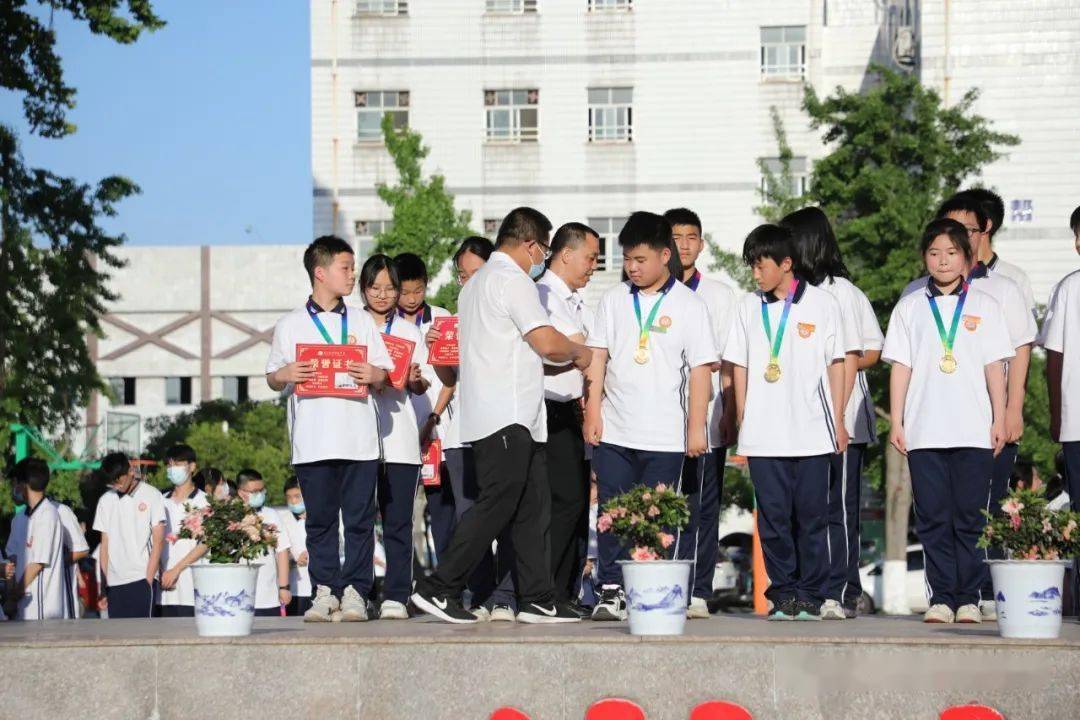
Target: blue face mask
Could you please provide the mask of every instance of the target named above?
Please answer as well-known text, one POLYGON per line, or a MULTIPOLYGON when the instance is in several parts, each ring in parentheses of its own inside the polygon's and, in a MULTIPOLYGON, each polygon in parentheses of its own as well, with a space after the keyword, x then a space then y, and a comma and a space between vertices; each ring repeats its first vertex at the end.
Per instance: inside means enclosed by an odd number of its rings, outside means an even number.
POLYGON ((166 471, 167 477, 171 484, 175 486, 179 486, 185 483, 188 479, 189 475, 189 471, 187 467, 183 465, 172 465, 167 467, 166 471))
POLYGON ((264 504, 266 495, 265 491, 249 492, 248 502, 247 500, 249 506, 254 509, 260 509, 264 504))
POLYGON ((18 507, 20 506, 25 507, 26 501, 25 495, 20 491, 13 488, 11 493, 14 504, 18 507))
POLYGON ((306 510, 305 504, 302 502, 294 504, 290 503, 288 506, 289 510, 295 515, 299 515, 303 514, 306 510))
POLYGON ((21 514, 19 513, 25 514, 28 506, 24 503, 19 503, 14 506, 14 510, 15 514, 21 514))
POLYGON ((538 264, 532 262, 531 250, 529 253, 530 261, 530 268, 528 272, 530 279, 537 280, 544 272, 546 268, 545 262, 544 251, 541 249, 541 262, 538 264))

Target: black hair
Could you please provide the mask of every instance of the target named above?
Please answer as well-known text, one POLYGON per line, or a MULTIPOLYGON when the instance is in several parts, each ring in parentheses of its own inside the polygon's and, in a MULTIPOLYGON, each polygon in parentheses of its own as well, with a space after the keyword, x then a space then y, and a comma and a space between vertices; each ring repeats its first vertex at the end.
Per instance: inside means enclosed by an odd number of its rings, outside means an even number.
POLYGON ((980 230, 986 231, 988 217, 981 203, 969 194, 963 193, 959 193, 954 195, 941 204, 938 209, 935 217, 939 219, 944 218, 950 213, 959 212, 969 212, 975 215, 980 230))
POLYGON ((399 253, 393 260, 399 278, 401 282, 407 281, 420 280, 426 285, 429 279, 428 271, 424 262, 419 256, 413 253, 399 253))
POLYGON ((263 481, 263 476, 258 471, 250 468, 245 468, 238 472, 236 479, 236 485, 238 489, 249 482, 256 481, 263 481))
MULTIPOLYGON (((643 245, 659 252, 666 248, 670 251, 667 266, 670 273, 677 278, 681 278, 683 270, 679 255, 672 238, 671 224, 662 216, 647 211, 634 211, 627 220, 618 236, 618 244, 624 251, 643 245)), ((624 271, 623 276, 625 281, 626 276, 624 271)))
POLYGON ((955 220, 947 218, 939 218, 930 222, 926 227, 921 238, 919 247, 920 255, 924 256, 936 238, 942 235, 947 235, 954 246, 961 251, 965 258, 970 263, 973 257, 973 252, 967 230, 962 224, 955 220))
POLYGON ((217 468, 210 467, 201 469, 194 475, 193 482, 197 488, 205 492, 208 488, 212 489, 224 481, 224 474, 217 468))
POLYGON ((577 222, 568 222, 559 227, 553 235, 550 248, 551 254, 547 261, 548 267, 557 254, 566 248, 573 249, 579 247, 589 235, 599 238, 599 233, 585 224, 577 222))
POLYGON ((452 261, 455 267, 462 256, 467 253, 473 254, 481 258, 486 262, 490 257, 495 248, 494 244, 486 238, 479 236, 471 236, 464 239, 452 258, 452 261))
POLYGON ((287 491, 293 489, 300 489, 300 484, 297 476, 293 475, 286 480, 284 484, 283 491, 287 491))
POLYGON ((303 263, 312 285, 314 281, 314 272, 317 267, 326 267, 330 265, 338 254, 345 253, 354 254, 352 247, 342 238, 332 235, 325 235, 317 238, 306 248, 303 258, 303 263))
POLYGON ((702 232, 702 225, 699 216, 694 212, 686 208, 674 208, 665 212, 663 216, 673 228, 676 225, 691 225, 697 227, 699 234, 702 232))
POLYGON ((797 274, 806 276, 798 259, 792 234, 788 228, 773 224, 761 224, 751 231, 745 239, 742 254, 743 261, 748 266, 752 266, 762 258, 769 258, 779 265, 786 257, 792 261, 792 270, 797 274))
POLYGON ((15 483, 27 485, 29 489, 43 493, 49 484, 50 472, 48 465, 44 460, 34 457, 27 457, 15 464, 12 473, 12 478, 15 483))
POLYGON ((130 460, 126 454, 121 452, 114 452, 106 454, 102 459, 100 468, 101 478, 106 486, 113 484, 122 477, 129 473, 131 466, 130 460))
POLYGON ((361 291, 372 287, 380 271, 385 270, 393 287, 400 293, 401 283, 394 261, 387 255, 379 253, 372 255, 364 262, 360 275, 360 285, 361 291))
POLYGON ((825 213, 819 207, 806 207, 785 216, 778 224, 790 231, 796 256, 794 259, 810 283, 816 286, 828 279, 840 277, 850 280, 850 274, 843 261, 834 232, 825 213))
POLYGON ((540 242, 546 245, 552 225, 549 219, 536 209, 524 206, 516 208, 508 213, 501 223, 497 236, 496 247, 513 247, 525 242, 531 241, 540 242))
POLYGON ((165 454, 166 463, 176 461, 188 463, 193 463, 197 462, 197 458, 195 450, 190 446, 186 444, 177 444, 170 447, 165 454))
POLYGON ((970 197, 982 207, 983 211, 992 224, 990 230, 991 239, 1000 230, 1004 222, 1005 206, 1001 197, 991 190, 984 188, 971 188, 958 194, 970 197))
POLYGON ((1080 234, 1080 205, 1071 213, 1069 224, 1070 229, 1074 234, 1080 234))

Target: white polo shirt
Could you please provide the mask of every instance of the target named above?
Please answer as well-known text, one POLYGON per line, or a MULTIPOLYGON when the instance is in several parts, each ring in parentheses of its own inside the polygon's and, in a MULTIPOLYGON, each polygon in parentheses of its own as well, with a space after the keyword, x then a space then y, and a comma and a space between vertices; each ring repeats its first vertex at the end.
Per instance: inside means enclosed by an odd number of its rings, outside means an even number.
MULTIPOLYGON (((578 334, 587 336, 592 312, 586 307, 583 299, 577 291, 571 290, 562 278, 549 269, 541 277, 536 284, 540 299, 555 329, 567 336, 578 334)), ((546 399, 558 402, 567 402, 581 398, 583 394, 583 374, 574 367, 560 374, 544 377, 544 394, 546 399)))
MULTIPOLYGON (((884 339, 873 308, 865 294, 847 279, 839 277, 825 280, 819 287, 828 292, 838 301, 847 338, 855 338, 860 353, 881 349, 884 339)), ((845 410, 845 424, 851 443, 859 444, 877 443, 875 411, 865 371, 859 370, 845 410)))
POLYGON ((78 618, 82 616, 78 588, 78 566, 69 562, 71 553, 82 552, 89 552, 89 547, 81 526, 73 510, 68 506, 54 499, 50 498, 58 513, 62 530, 65 549, 64 560, 64 569, 67 584, 70 588, 70 599, 71 617, 78 618))
MULTIPOLYGON (((331 460, 375 460, 379 458, 379 438, 374 399, 371 394, 365 399, 330 397, 296 397, 293 384, 288 384, 282 393, 287 399, 287 416, 292 448, 292 463, 297 464, 331 460)), ((349 339, 367 347, 367 362, 388 371, 392 369, 392 363, 376 326, 366 311, 350 304, 340 303, 333 311, 319 312, 318 316, 331 338, 337 342, 340 337, 342 314, 347 309, 349 339)), ((274 372, 295 360, 295 348, 298 343, 322 345, 325 341, 309 315, 306 306, 301 306, 279 319, 275 328, 266 373, 274 372)))
MULTIPOLYGON (((408 389, 397 389, 388 384, 375 393, 379 430, 382 447, 381 457, 384 462, 420 465, 421 461, 417 416, 408 389)), ((412 361, 427 368, 427 348, 417 326, 396 317, 390 324, 389 335, 413 342, 415 346, 412 361)), ((385 331, 385 327, 380 327, 380 331, 385 331)))
POLYGON ((257 576, 255 605, 255 609, 278 608, 280 604, 278 590, 278 584, 276 554, 291 549, 289 534, 284 530, 280 516, 273 508, 263 507, 258 511, 264 525, 273 525, 278 530, 276 548, 253 560, 252 563, 260 563, 257 576))
POLYGON ((635 287, 628 280, 610 289, 600 297, 595 323, 587 340, 588 346, 606 350, 608 354, 602 404, 603 442, 632 449, 668 452, 686 452, 690 373, 693 368, 713 363, 719 360, 712 322, 705 302, 694 292, 672 276, 661 291, 653 293, 638 292, 642 322, 646 321, 657 302, 661 303, 648 336, 649 361, 641 365, 633 359, 638 348, 640 330, 634 308, 635 287))
MULTIPOLYGON (((717 343, 716 353, 718 358, 722 357, 737 303, 736 293, 727 285, 717 280, 703 276, 698 272, 696 286, 692 278, 689 285, 706 304, 714 331, 714 337, 717 343)), ((724 405, 719 372, 711 373, 712 395, 709 411, 709 422, 708 431, 711 448, 721 448, 720 437, 724 405)))
POLYGON ((1033 315, 1036 311, 1036 305, 1033 291, 1029 277, 1020 267, 1000 259, 995 252, 986 264, 989 271, 1006 277, 1014 281, 1020 290, 1026 306, 1033 315))
MULTIPOLYGON (((162 555, 161 566, 164 570, 172 569, 190 552, 197 547, 198 543, 195 539, 180 539, 181 524, 188 513, 184 506, 189 504, 196 510, 207 507, 209 503, 206 494, 195 487, 193 494, 183 498, 177 497, 175 489, 169 491, 163 495, 166 523, 166 536, 162 555)), ((172 591, 158 588, 158 596, 155 600, 156 604, 172 606, 194 606, 194 587, 193 574, 189 566, 181 572, 172 591)), ((194 563, 201 564, 207 561, 205 556, 194 563)))
POLYGON ((1051 295, 1038 344, 1045 348, 1063 355, 1061 387, 1061 417, 1060 442, 1080 442, 1080 269, 1068 275, 1057 284, 1051 295))
POLYGON ((461 378, 459 387, 461 419, 460 441, 472 442, 489 436, 503 428, 516 424, 524 426, 536 442, 545 442, 547 437, 542 358, 526 343, 525 336, 531 331, 551 324, 538 296, 535 284, 521 268, 504 252, 496 250, 464 287, 459 297, 461 378))
POLYGON ((295 564, 306 550, 306 519, 298 518, 286 508, 276 509, 284 530, 288 537, 290 555, 294 564, 290 570, 290 590, 295 597, 310 597, 312 588, 310 580, 309 567, 295 564))
POLYGON ((157 489, 145 482, 138 482, 133 489, 121 497, 116 491, 108 490, 99 500, 92 529, 108 535, 108 566, 104 572, 109 586, 122 585, 145 579, 152 545, 151 535, 153 528, 166 522, 163 496, 157 489))
POLYGON ((72 617, 69 579, 65 569, 66 564, 63 527, 56 506, 48 498, 43 498, 36 507, 26 511, 25 540, 18 554, 17 580, 21 579, 28 565, 38 563, 44 566, 19 601, 17 617, 24 620, 63 619, 72 617))
MULTIPOLYGON (((424 395, 409 394, 419 426, 423 425, 437 404, 443 385, 432 365, 426 363, 421 366, 423 376, 429 380, 430 386, 424 395)), ((444 450, 461 447, 456 428, 458 417, 456 410, 456 398, 452 397, 434 432, 433 437, 440 439, 444 450)), ((421 338, 425 339, 435 318, 453 316, 446 308, 425 304, 424 309, 418 315, 414 324, 420 332, 421 338)), ((400 314, 396 322, 407 321, 400 314)), ((425 354, 427 350, 426 340, 423 341, 425 354)))
POLYGON ((937 295, 937 289, 924 285, 922 292, 909 294, 900 299, 892 312, 881 357, 888 362, 904 364, 911 369, 911 377, 905 401, 903 417, 907 450, 966 447, 991 448, 992 407, 985 377, 985 366, 999 360, 1004 361, 1014 356, 1015 352, 1004 323, 1001 306, 991 295, 981 290, 979 284, 971 284, 952 349, 958 368, 951 374, 941 372, 939 366, 944 350, 928 299, 933 291, 945 327, 948 332, 960 292, 944 296, 937 295))
MULTIPOLYGON (((753 457, 808 457, 836 452, 835 426, 828 370, 834 361, 843 359, 851 344, 844 337, 839 303, 827 292, 801 280, 793 299, 778 358, 782 375, 775 384, 765 381, 764 373, 771 356, 771 347, 762 322, 762 292, 749 293, 741 299, 725 350, 724 359, 747 370, 746 400, 738 441, 738 454, 753 457)), ((772 332, 778 331, 784 303, 770 293, 767 304, 772 332)))

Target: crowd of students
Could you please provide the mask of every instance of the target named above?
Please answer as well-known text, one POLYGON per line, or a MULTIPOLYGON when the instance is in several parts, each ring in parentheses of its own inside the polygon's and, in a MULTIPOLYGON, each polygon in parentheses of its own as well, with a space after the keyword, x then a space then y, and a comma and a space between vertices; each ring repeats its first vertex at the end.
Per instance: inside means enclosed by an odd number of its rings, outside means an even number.
MULTIPOLYGON (((991 191, 973 188, 949 198, 916 241, 926 272, 897 298, 884 337, 867 295, 853 284, 826 214, 810 206, 750 232, 741 253, 759 289, 745 294, 703 275, 697 263, 706 244, 700 219, 689 209, 633 213, 620 233, 624 281, 603 293, 592 310, 582 297, 601 256, 599 233, 578 222, 557 229, 537 210, 519 207, 504 219, 495 242, 470 236, 452 257, 461 292, 459 366, 429 363, 428 347, 442 338, 432 322, 451 313, 427 303, 428 271, 417 255, 372 255, 356 273, 353 249, 339 237, 321 236, 303 254, 313 293, 275 326, 266 381, 285 398, 295 476, 285 485, 286 511, 267 509, 265 484, 257 470, 243 470, 233 481, 198 465, 192 448, 179 444, 164 457, 170 488, 165 494, 139 479, 131 462, 118 452, 104 457, 98 479, 107 486, 94 514, 99 609, 112 618, 193 615, 192 563, 205 562, 206 547, 177 537, 184 514, 207 504, 207 498, 237 495, 279 530, 277 548, 261 560, 255 611, 261 615, 297 614, 312 622, 406 619, 418 609, 449 622, 623 620, 628 614, 618 563, 629 555, 614 535, 596 532, 596 507, 637 484, 675 486, 689 497, 692 522, 674 539, 673 557, 694 561, 687 616, 707 617, 716 561, 724 463, 731 446, 747 458, 756 498, 772 620, 853 619, 859 597, 859 507, 863 457, 879 434, 866 371, 882 359, 891 364, 889 440, 910 464, 917 534, 925 549, 929 623, 976 623, 995 616, 984 552, 976 549, 985 509, 996 510, 1007 490, 1021 434, 1028 363, 1035 343, 1046 349, 1053 438, 1063 444, 1069 494, 1075 508, 1080 499, 1080 270, 1067 275, 1053 290, 1040 335, 1030 283, 1021 270, 996 256, 991 241, 1003 225, 1004 203, 991 191), (366 399, 297 396, 296 386, 315 377, 316 367, 295 357, 298 342, 366 345, 366 361, 348 364, 348 384, 370 386, 366 399), (414 506, 421 487, 437 571, 414 579, 414 506), (391 385, 386 336, 410 341, 415 349, 402 387, 391 385), (441 443, 436 483, 421 483, 424 454, 434 439, 441 443), (380 591, 374 589, 377 520, 386 570, 380 591)), ((18 512, 6 548, 11 616, 26 619, 78 616, 75 566, 90 550, 71 509, 47 498, 48 466, 27 458, 10 475, 18 512)), ((1080 207, 1069 220, 1080 253, 1080 207)))

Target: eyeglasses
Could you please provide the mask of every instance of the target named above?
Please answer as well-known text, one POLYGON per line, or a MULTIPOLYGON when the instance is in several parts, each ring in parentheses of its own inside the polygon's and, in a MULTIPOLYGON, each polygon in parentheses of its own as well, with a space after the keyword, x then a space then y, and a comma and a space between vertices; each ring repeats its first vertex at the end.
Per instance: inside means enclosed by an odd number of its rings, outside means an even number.
POLYGON ((394 288, 382 288, 368 287, 364 291, 374 297, 394 297, 398 295, 398 290, 394 288))
POLYGON ((964 226, 969 236, 972 235, 982 233, 985 231, 978 227, 968 226, 964 226))
POLYGON ((542 253, 542 261, 547 261, 552 256, 552 252, 551 248, 541 243, 535 242, 536 246, 540 248, 542 253))

